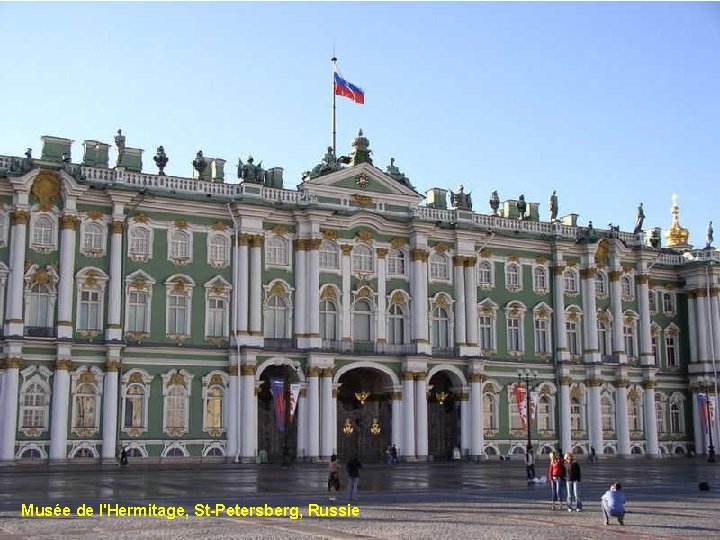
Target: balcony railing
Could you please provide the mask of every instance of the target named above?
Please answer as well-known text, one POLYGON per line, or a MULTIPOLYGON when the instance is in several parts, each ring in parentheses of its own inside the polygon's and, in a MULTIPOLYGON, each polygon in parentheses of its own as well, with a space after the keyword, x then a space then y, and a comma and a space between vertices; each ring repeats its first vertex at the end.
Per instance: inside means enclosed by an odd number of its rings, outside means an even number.
POLYGON ((56 338, 56 329, 53 327, 26 326, 25 326, 25 336, 30 337, 52 338, 56 338))
POLYGON ((264 338, 264 347, 268 349, 277 350, 291 350, 295 348, 295 344, 293 339, 285 338, 264 338))
POLYGON ((353 343, 353 352, 358 353, 372 353, 375 351, 374 346, 374 342, 365 342, 357 341, 353 343))

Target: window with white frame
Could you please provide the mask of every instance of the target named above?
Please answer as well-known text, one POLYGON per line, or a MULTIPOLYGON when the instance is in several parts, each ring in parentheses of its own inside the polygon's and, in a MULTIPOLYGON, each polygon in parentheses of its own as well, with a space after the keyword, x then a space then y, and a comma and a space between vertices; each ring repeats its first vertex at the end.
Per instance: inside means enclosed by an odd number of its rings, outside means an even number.
POLYGON ((578 288, 578 275, 576 270, 572 269, 566 269, 563 274, 563 278, 564 290, 566 294, 577 294, 579 289, 578 288))
POLYGON ((571 431, 584 431, 585 420, 584 417, 584 409, 583 404, 580 398, 576 397, 572 397, 570 404, 570 415, 571 431))
POLYGON ((672 315, 676 313, 675 295, 669 292, 665 292, 662 294, 663 302, 663 310, 664 314, 668 315, 672 315))
POLYGON ((358 299, 353 306, 353 340, 356 342, 370 342, 372 339, 372 329, 373 311, 372 306, 368 300, 364 299, 358 299))
POLYGON ((566 323, 566 329, 568 344, 568 349, 571 355, 576 356, 581 354, 581 346, 579 330, 579 321, 567 320, 566 323))
POLYGON ((34 220, 31 221, 32 231, 32 237, 31 246, 36 248, 45 249, 52 249, 56 247, 56 219, 48 214, 43 213, 36 215, 34 220))
POLYGON ((105 245, 104 247, 105 228, 101 223, 94 221, 85 223, 82 232, 82 252, 87 255, 103 254, 105 245))
POLYGON ((641 410, 639 402, 639 398, 629 398, 628 401, 628 422, 630 431, 638 432, 643 430, 642 417, 641 410))
POLYGON ((517 314, 508 314, 507 319, 507 342, 508 352, 513 353, 513 352, 520 353, 525 349, 523 347, 521 317, 517 314))
POLYGON ((633 316, 626 315, 623 322, 623 332, 625 347, 625 351, 628 357, 637 357, 638 355, 637 343, 636 320, 633 316))
POLYGON ((264 333, 265 338, 286 339, 289 337, 289 326, 288 322, 289 316, 289 308, 288 301, 285 295, 277 294, 270 294, 266 301, 265 310, 264 333))
POLYGON ((48 423, 49 388, 37 378, 33 377, 22 386, 20 394, 20 407, 21 429, 38 429, 43 430, 47 429, 48 423))
POLYGON ((172 260, 184 260, 190 258, 190 233, 184 230, 175 230, 170 233, 169 246, 169 258, 172 260))
POLYGON ((189 403, 193 376, 184 370, 171 370, 162 375, 163 387, 163 413, 163 432, 175 436, 188 432, 189 427, 189 403))
POLYGON ((137 225, 133 225, 129 230, 128 234, 129 238, 128 249, 128 256, 134 260, 146 260, 152 256, 152 231, 149 227, 137 225))
POLYGON ((611 341, 611 327, 610 323, 606 318, 605 320, 598 318, 597 324, 598 332, 598 344, 601 357, 605 357, 610 356, 612 348, 611 341))
POLYGON ((657 312, 657 301, 656 303, 657 294, 655 290, 651 289, 648 292, 649 308, 649 312, 653 313, 657 312))
POLYGON ((660 337, 660 331, 655 332, 653 328, 651 331, 651 348, 655 364, 655 365, 660 366, 661 364, 661 356, 659 344, 660 337))
POLYGON ((146 415, 145 413, 146 407, 146 390, 144 385, 139 383, 134 383, 127 386, 124 397, 124 419, 123 428, 144 428, 146 415))
POLYGON ((98 389, 96 385, 92 383, 87 382, 78 384, 77 385, 74 392, 74 403, 73 428, 89 429, 96 428, 98 424, 97 420, 98 404, 98 389))
POLYGON ((319 310, 319 327, 321 338, 325 340, 333 341, 337 340, 338 334, 338 310, 334 301, 329 299, 321 299, 319 310))
POLYGON ((29 327, 37 327, 48 328, 53 326, 54 314, 55 292, 49 285, 39 283, 35 283, 30 286, 25 295, 26 308, 25 315, 25 325, 29 327))
POLYGON ((147 293, 143 291, 131 291, 128 293, 127 312, 127 322, 126 327, 128 332, 147 332, 149 327, 149 298, 147 293))
POLYGON ((546 355, 550 353, 550 343, 549 320, 546 318, 535 318, 534 322, 535 324, 535 348, 536 354, 546 355))
POLYGON ((483 393, 483 430, 498 430, 498 419, 497 396, 493 393, 483 393))
POLYGON ((170 277, 165 283, 166 289, 166 331, 168 335, 179 336, 189 336, 190 332, 192 292, 194 288, 194 282, 186 276, 175 275, 170 277))
POLYGON ((221 268, 229 266, 231 257, 230 250, 230 238, 225 234, 218 232, 208 235, 208 265, 218 268, 221 268))
POLYGON ((224 409, 223 405, 225 392, 225 386, 219 382, 212 382, 205 388, 203 431, 214 431, 223 429, 223 419, 224 409))
POLYGON ((450 317, 448 309, 445 307, 436 305, 431 313, 431 326, 432 332, 431 339, 432 347, 438 349, 446 349, 452 347, 452 339, 450 327, 450 317))
POLYGON ((676 397, 671 397, 670 402, 670 432, 673 434, 685 433, 684 420, 684 403, 676 397))
POLYGON ((668 367, 677 367, 679 364, 677 346, 677 329, 674 327, 670 327, 665 330, 665 356, 668 367))
POLYGON ((546 292, 548 288, 547 277, 547 269, 542 266, 536 266, 533 271, 533 284, 535 292, 546 292))
POLYGON ((537 429, 541 431, 554 431, 554 426, 553 421, 554 417, 551 397, 547 395, 541 395, 538 401, 537 408, 537 429))
POLYGON ((597 297, 603 297, 607 296, 608 292, 607 276, 604 271, 598 271, 595 276, 595 293, 597 297))
POLYGON ((516 398, 516 394, 514 390, 514 386, 508 385, 509 402, 510 424, 510 430, 523 430, 524 427, 521 421, 520 414, 518 408, 518 404, 516 398))
POLYGON ((621 295, 623 300, 628 301, 634 299, 634 293, 633 280, 631 276, 627 275, 623 275, 621 278, 621 295))
POLYGON ((397 345, 406 344, 406 326, 408 319, 407 320, 406 306, 396 303, 394 303, 390 308, 388 312, 388 343, 397 345))
POLYGON ((613 432, 615 429, 615 413, 613 400, 611 396, 606 394, 601 397, 601 418, 602 430, 605 432, 613 432))
POLYGON ((371 247, 366 244, 361 243, 354 246, 352 253, 352 266, 353 272, 362 274, 374 272, 374 253, 371 247))
POLYGON ((405 276, 407 272, 407 263, 406 265, 407 258, 405 252, 401 249, 391 249, 387 257, 387 270, 389 276, 405 276))
POLYGON ((478 284, 482 289, 486 290, 492 288, 492 262, 485 260, 481 260, 478 264, 477 270, 478 274, 478 284))
POLYGON ((339 268, 339 250, 338 246, 335 242, 328 240, 322 240, 319 250, 319 268, 327 270, 334 270, 339 268))
POLYGON ((511 262, 506 265, 505 270, 505 280, 507 289, 513 291, 517 291, 521 289, 521 274, 520 265, 513 262, 511 262))
POLYGON ((185 410, 186 392, 185 388, 179 384, 175 384, 168 387, 165 397, 165 424, 168 429, 184 429, 184 424, 185 410))
POLYGON ((665 404, 660 395, 658 394, 655 401, 655 408, 657 429, 658 433, 665 433, 667 430, 667 423, 665 419, 665 404))
POLYGON ((289 240, 280 235, 274 234, 265 241, 265 259, 266 265, 279 266, 289 266, 289 240))
POLYGON ((224 337, 228 336, 227 327, 228 302, 226 298, 217 296, 207 296, 206 324, 206 336, 211 337, 224 337))
POLYGON ((102 330, 102 303, 100 290, 86 290, 80 290, 79 301, 79 308, 77 324, 78 331, 95 330, 102 330))
POLYGON ((484 299, 479 305, 478 314, 478 330, 479 346, 481 350, 485 354, 496 351, 496 326, 497 310, 498 306, 488 299, 484 299))
POLYGON ((442 280, 446 281, 449 280, 450 271, 449 270, 449 257, 444 253, 435 252, 430 255, 429 258, 430 278, 434 280, 442 280))

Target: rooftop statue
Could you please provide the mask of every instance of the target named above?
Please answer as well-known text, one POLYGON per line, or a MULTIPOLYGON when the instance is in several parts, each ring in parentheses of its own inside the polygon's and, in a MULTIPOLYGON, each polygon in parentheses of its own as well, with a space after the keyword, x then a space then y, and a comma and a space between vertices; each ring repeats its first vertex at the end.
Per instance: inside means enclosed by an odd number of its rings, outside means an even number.
POLYGON ((521 220, 526 220, 527 204, 525 200, 524 195, 521 194, 516 204, 516 207, 518 211, 520 221, 521 220))
POLYGON ((153 158, 159 170, 158 175, 165 176, 164 169, 169 160, 164 150, 164 146, 160 145, 157 149, 157 153, 153 158))
POLYGON ((492 212, 493 217, 498 215, 498 210, 500 205, 500 201, 499 196, 497 191, 493 191, 490 198, 489 202, 492 212))
POLYGON ((192 163, 194 169, 195 169, 200 177, 207 166, 207 160, 204 158, 202 150, 197 152, 196 157, 192 163))
POLYGON ((472 206, 471 195, 470 193, 465 194, 463 185, 459 185, 457 194, 451 191, 451 205, 460 210, 472 210, 472 206))
POLYGON ((655 248, 659 248, 661 244, 660 230, 657 228, 653 228, 651 232, 649 240, 651 247, 655 248))
POLYGON ((310 179, 325 175, 340 169, 341 167, 341 162, 336 157, 332 146, 328 146, 326 154, 323 157, 321 163, 317 165, 310 171, 303 174, 303 178, 310 178, 310 179))
POLYGON ((555 189, 549 199, 550 219, 551 223, 557 221, 558 212, 559 208, 558 203, 558 198, 555 189))
POLYGON ((636 217, 635 227, 634 230, 634 234, 639 234, 642 230, 644 220, 645 216, 643 208, 643 203, 641 202, 638 207, 636 217))
POLYGON ((115 137, 114 138, 115 143, 118 151, 118 155, 117 159, 116 166, 120 166, 121 157, 125 150, 126 137, 122 134, 122 130, 118 129, 115 137))
POLYGON ((714 239, 713 236, 713 230, 712 221, 710 221, 707 227, 706 236, 706 249, 710 249, 714 239))
POLYGON ((262 168, 262 161, 255 165, 254 162, 254 158, 250 155, 245 164, 240 157, 238 160, 238 178, 249 183, 264 183, 264 171, 262 168))
POLYGON ((391 158, 390 163, 386 168, 386 173, 394 179, 403 185, 409 188, 414 190, 414 186, 410 182, 409 178, 404 174, 400 170, 395 164, 395 158, 391 158))

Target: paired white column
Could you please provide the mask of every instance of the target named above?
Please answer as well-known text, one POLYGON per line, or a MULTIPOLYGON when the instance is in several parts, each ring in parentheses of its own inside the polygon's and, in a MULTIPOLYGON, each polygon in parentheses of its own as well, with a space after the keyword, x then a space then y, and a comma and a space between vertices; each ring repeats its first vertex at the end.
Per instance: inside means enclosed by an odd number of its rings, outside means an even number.
POLYGON ((239 453, 239 419, 240 391, 239 368, 237 355, 231 352, 231 360, 232 364, 229 367, 229 397, 227 405, 228 407, 227 424, 227 449, 226 456, 234 459, 239 453))
POLYGON ((327 368, 322 371, 322 375, 320 379, 321 389, 321 398, 322 404, 320 408, 321 430, 321 439, 320 457, 323 459, 329 459, 333 452, 333 449, 336 445, 334 438, 335 431, 333 428, 335 400, 333 399, 332 380, 332 369, 327 368))
MULTIPOLYGON (((708 319, 710 327, 708 332, 712 338, 710 352, 711 359, 718 363, 718 355, 720 355, 720 289, 714 287, 711 291, 710 299, 708 299, 710 316, 708 319)), ((720 413, 715 417, 720 421, 720 413)))
POLYGON ((415 395, 416 413, 415 417, 416 423, 416 447, 415 454, 418 459, 426 460, 428 455, 428 414, 427 391, 427 372, 415 373, 415 395))
POLYGON ((383 345, 387 340, 387 258, 388 248, 376 248, 377 260, 377 311, 376 342, 383 345))
POLYGON ((297 450, 296 455, 299 460, 303 460, 306 455, 308 415, 307 414, 307 383, 301 383, 301 386, 298 398, 298 403, 296 408, 297 426, 297 450))
POLYGON ((308 382, 307 401, 308 409, 307 452, 306 457, 311 460, 317 460, 320 456, 320 403, 319 378, 319 369, 315 367, 311 367, 308 371, 308 382))
POLYGON ((476 271, 477 257, 465 257, 464 266, 465 289, 466 297, 466 342, 469 347, 478 347, 479 343, 478 336, 477 288, 476 271))
POLYGON ((600 361, 598 338, 596 297, 595 292, 595 276, 596 270, 592 268, 581 269, 581 293, 584 313, 583 320, 584 331, 585 357, 585 362, 596 362, 600 361))
POLYGON ((395 444, 400 454, 404 455, 404 451, 402 447, 404 443, 404 437, 401 431, 402 421, 402 396, 401 385, 393 388, 391 396, 391 412, 392 416, 391 423, 391 444, 395 444))
POLYGON ((657 421, 655 405, 655 390, 656 382, 652 380, 647 380, 642 383, 644 390, 643 396, 644 422, 644 429, 646 440, 646 453, 655 456, 659 456, 659 451, 657 427, 657 421))
POLYGON ((235 252, 235 263, 236 271, 233 275, 237 277, 235 298, 237 298, 237 306, 234 307, 237 311, 237 327, 236 332, 238 335, 247 335, 249 332, 249 280, 250 276, 249 269, 249 237, 243 233, 236 241, 235 252))
MULTIPOLYGON (((122 286, 122 239, 125 222, 121 220, 116 220, 112 222, 111 229, 110 250, 109 257, 110 261, 109 278, 108 305, 106 331, 105 335, 108 341, 113 341, 120 340, 122 336, 121 308, 123 299, 122 286)), ((115 457, 115 449, 113 444, 113 455, 108 457, 115 457)))
POLYGON ((15 460, 15 447, 17 427, 18 399, 19 375, 19 369, 23 360, 19 357, 8 357, 5 362, 5 371, 2 380, 2 390, 3 420, 2 425, 3 429, 1 451, 0 459, 7 461, 15 460))
POLYGON ((587 381, 588 385, 588 426, 589 444, 596 449, 596 452, 602 452, 603 444, 603 439, 601 415, 601 402, 600 387, 602 383, 602 379, 592 379, 587 381))
POLYGON ((470 453, 471 457, 478 459, 484 455, 484 431, 483 420, 482 397, 482 375, 479 373, 472 373, 469 378, 470 384, 470 453))
POLYGON ((57 338, 72 338, 73 331, 72 320, 73 288, 75 263, 76 233, 79 223, 78 218, 73 215, 64 215, 61 220, 60 250, 58 294, 58 309, 57 338))
POLYGON ((307 290, 306 305, 307 303, 306 327, 305 331, 308 335, 308 346, 315 348, 321 346, 321 342, 319 316, 319 308, 320 298, 319 294, 320 284, 319 257, 319 250, 322 240, 320 239, 313 239, 308 241, 308 250, 306 253, 307 277, 306 275, 307 290))
POLYGON ((560 444, 563 449, 569 450, 571 447, 572 436, 571 431, 571 415, 570 392, 570 386, 573 380, 567 375, 560 377, 559 400, 560 424, 559 428, 560 438, 560 444))
POLYGON ((627 387, 629 383, 627 380, 623 379, 616 382, 616 390, 615 394, 616 404, 616 433, 618 445, 618 454, 622 456, 630 455, 630 437, 628 419, 627 387))
POLYGON ((625 347, 623 329, 622 296, 620 278, 623 273, 619 270, 613 270, 608 273, 611 305, 611 310, 613 318, 612 325, 612 351, 614 355, 618 355, 621 365, 627 362, 625 347))
POLYGON ((707 450, 705 442, 705 433, 703 424, 700 416, 705 413, 699 410, 698 398, 698 392, 696 387, 691 394, 694 441, 695 449, 697 454, 704 454, 707 450))
POLYGON ((27 226, 29 219, 29 213, 24 210, 17 210, 10 215, 12 224, 10 246, 10 274, 8 279, 6 321, 5 336, 23 335, 24 326, 23 307, 25 248, 26 244, 27 226))
POLYGON ((411 302, 413 307, 412 332, 412 342, 416 344, 418 353, 430 353, 431 349, 431 345, 428 338, 428 313, 427 300, 428 296, 427 287, 427 262, 429 254, 425 249, 413 249, 411 252, 411 302))
POLYGON ((707 298, 705 290, 702 289, 698 291, 696 304, 697 306, 698 332, 698 361, 705 361, 709 360, 708 335, 708 320, 709 314, 707 298))
POLYGON ((415 456, 415 438, 414 383, 414 377, 412 372, 404 372, 402 385, 403 389, 402 393, 403 425, 403 438, 401 448, 401 455, 412 460, 415 456))
POLYGON ((51 411, 50 433, 51 437, 49 458, 53 460, 67 459, 67 453, 68 412, 70 388, 70 378, 68 370, 71 366, 72 360, 69 358, 59 358, 55 363, 55 371, 53 379, 52 404, 51 411))
POLYGON ((648 285, 649 275, 638 275, 636 278, 636 294, 638 298, 638 305, 640 321, 639 320, 640 344, 639 342, 641 366, 655 366, 655 359, 652 350, 651 321, 649 306, 649 289, 648 285))
POLYGON ((461 455, 464 457, 470 454, 470 433, 472 424, 470 416, 469 399, 469 389, 464 387, 458 397, 460 404, 461 430, 460 437, 461 455))
POLYGON ((241 410, 242 418, 241 427, 242 431, 241 444, 241 459, 246 462, 254 462, 257 454, 257 429, 256 425, 257 413, 257 404, 255 382, 255 376, 256 366, 253 364, 243 364, 240 366, 241 382, 241 396, 242 405, 241 410))
POLYGON ((250 250, 250 285, 249 290, 250 322, 250 331, 252 336, 262 336, 262 315, 261 311, 262 297, 262 249, 264 238, 260 235, 252 236, 252 242, 250 250))
POLYGON ((466 339, 466 308, 465 300, 466 296, 463 266, 465 257, 461 256, 454 256, 453 261, 455 304, 455 346, 465 346, 467 342, 466 339))
POLYGON ((553 293, 555 309, 554 313, 555 317, 555 323, 554 327, 556 350, 556 359, 560 361, 566 360, 569 356, 565 312, 565 307, 563 277, 562 276, 565 266, 558 262, 553 268, 553 278, 554 284, 553 289, 553 293))
POLYGON ((294 307, 295 311, 294 318, 294 337, 301 341, 307 334, 306 328, 308 308, 307 307, 307 285, 306 253, 305 249, 306 245, 306 240, 294 240, 295 265, 294 272, 295 276, 294 307))
POLYGON ((351 300, 351 261, 352 245, 341 245, 342 255, 341 261, 342 283, 342 314, 341 318, 342 324, 342 330, 341 335, 342 341, 347 342, 352 341, 350 304, 351 300))
POLYGON ((689 363, 693 363, 698 361, 698 349, 697 345, 698 341, 697 332, 698 323, 697 325, 696 312, 697 306, 696 293, 691 291, 687 294, 688 302, 688 333, 689 337, 688 340, 690 348, 690 358, 689 363))
POLYGON ((102 422, 102 445, 101 456, 104 461, 110 461, 116 459, 118 414, 119 396, 118 392, 119 386, 119 372, 121 364, 118 358, 111 356, 109 351, 105 367, 102 410, 103 411, 102 422))

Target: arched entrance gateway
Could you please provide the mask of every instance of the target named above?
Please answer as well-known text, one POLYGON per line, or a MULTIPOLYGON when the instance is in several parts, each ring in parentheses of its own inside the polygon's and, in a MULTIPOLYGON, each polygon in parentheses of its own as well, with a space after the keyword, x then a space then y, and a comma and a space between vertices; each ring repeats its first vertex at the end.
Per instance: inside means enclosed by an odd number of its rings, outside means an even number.
POLYGON ((458 391, 447 371, 440 371, 431 376, 427 386, 428 418, 429 430, 428 451, 433 460, 448 460, 453 458, 453 449, 461 447, 460 434, 461 423, 460 418, 460 402, 458 398, 458 391))
POLYGON ((378 461, 383 459, 385 449, 390 444, 391 436, 392 413, 391 400, 392 383, 389 376, 378 370, 363 367, 352 369, 340 376, 337 397, 337 451, 340 459, 346 461, 356 455, 363 461, 378 461))
POLYGON ((262 461, 289 463, 293 461, 297 451, 297 423, 298 411, 296 407, 293 412, 293 403, 296 403, 299 390, 299 379, 295 370, 290 365, 271 365, 262 370, 260 377, 261 383, 257 393, 258 407, 258 454, 262 461))

